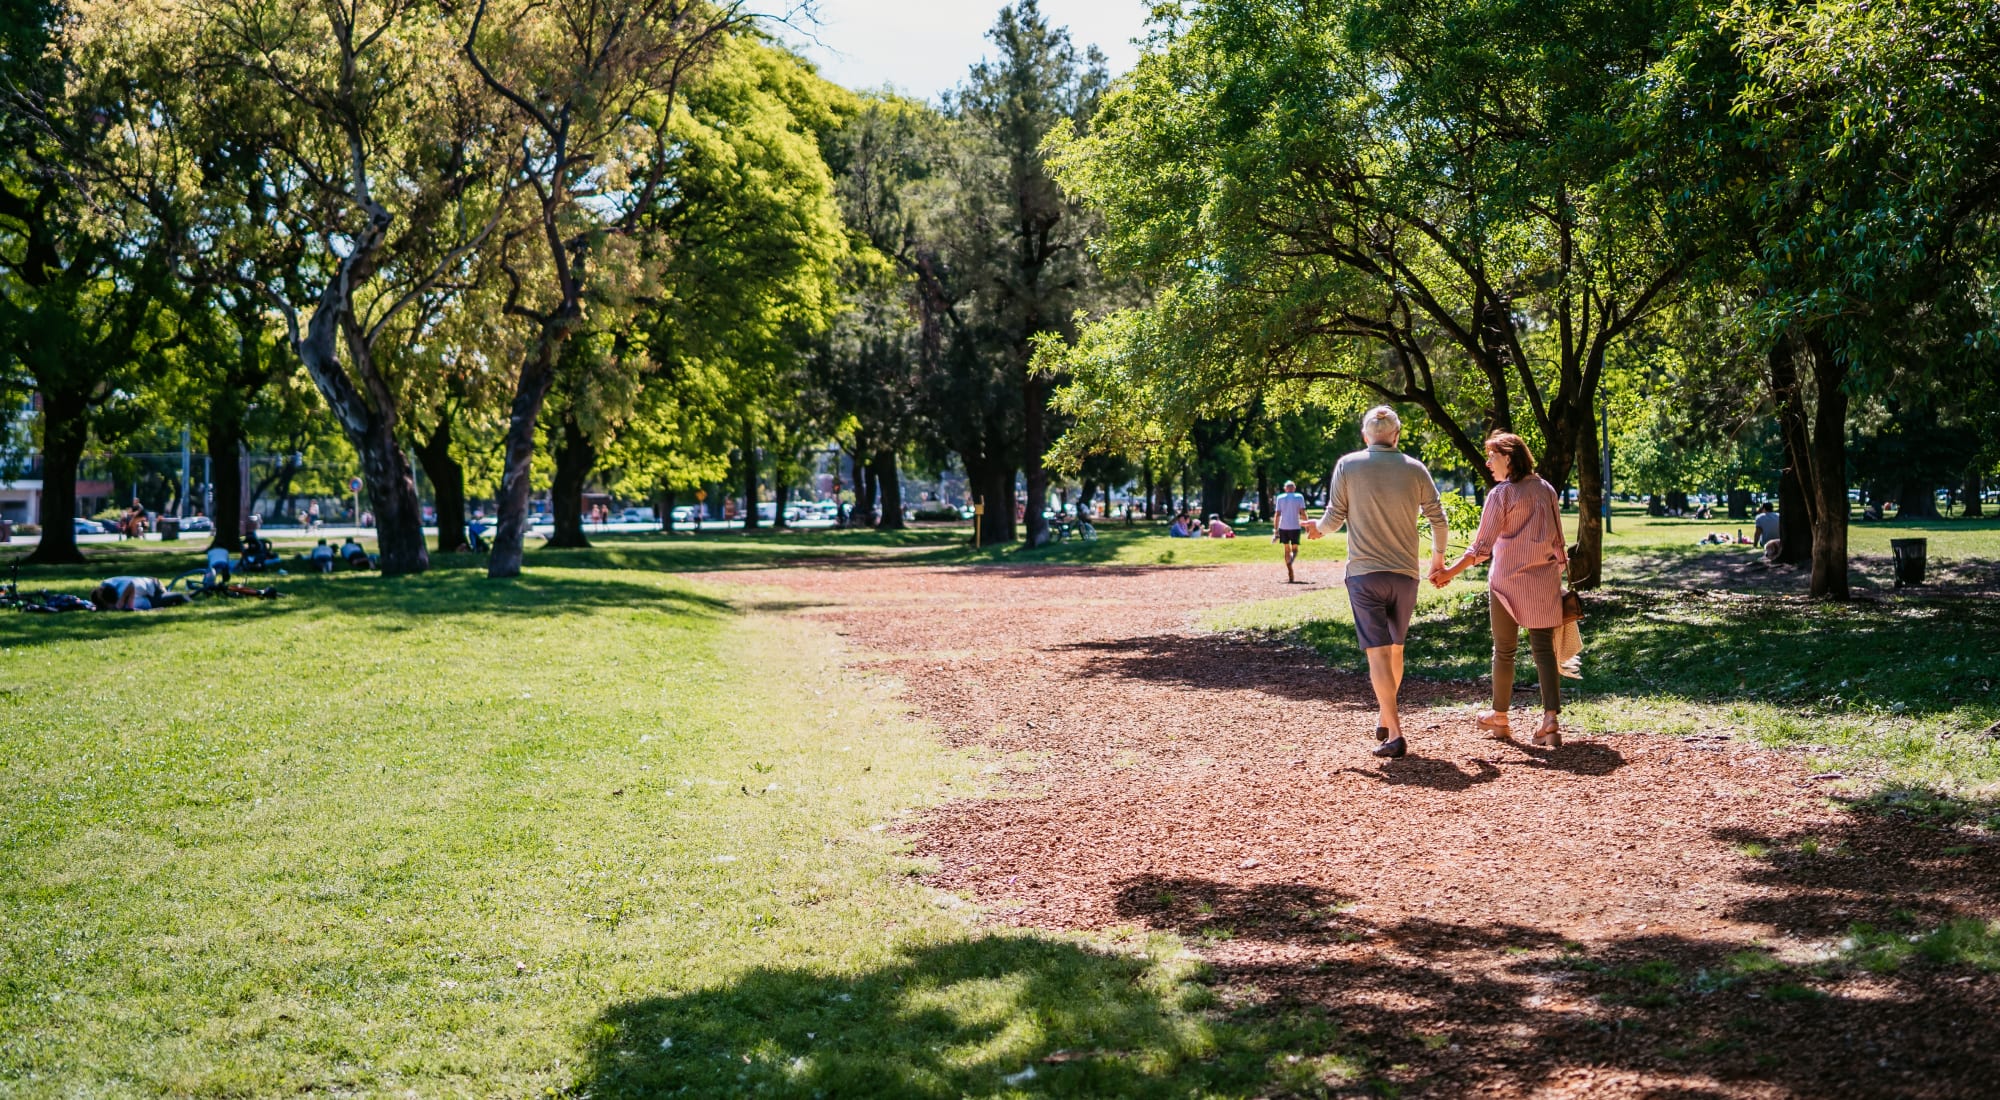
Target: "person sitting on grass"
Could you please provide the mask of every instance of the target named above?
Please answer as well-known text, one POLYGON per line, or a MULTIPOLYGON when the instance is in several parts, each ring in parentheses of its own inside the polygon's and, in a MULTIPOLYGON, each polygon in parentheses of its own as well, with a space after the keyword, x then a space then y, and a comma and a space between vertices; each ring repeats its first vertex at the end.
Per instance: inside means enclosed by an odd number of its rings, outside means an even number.
POLYGON ((1195 537, 1189 526, 1187 513, 1183 511, 1174 516, 1167 535, 1172 538, 1186 538, 1195 537))
POLYGON ((280 558, 269 540, 253 534, 245 538, 245 547, 240 565, 245 571, 260 572, 269 567, 279 564, 280 558))
POLYGON ((155 577, 117 576, 104 581, 91 592, 90 599, 98 610, 146 611, 161 604, 167 593, 165 585, 155 577))
POLYGON ((1782 521, 1779 513, 1775 511, 1772 504, 1767 501, 1760 505, 1754 522, 1755 534, 1755 545, 1760 547, 1780 538, 1782 533, 1782 521))
POLYGON ((229 552, 225 547, 213 546, 206 551, 207 572, 204 577, 204 584, 208 586, 227 584, 232 580, 232 566, 229 552))
POLYGON ((351 534, 340 549, 340 555, 350 568, 358 570, 373 569, 374 561, 351 534))
POLYGON ((1233 539, 1236 535, 1229 525, 1222 521, 1219 515, 1211 513, 1208 517, 1207 526, 1207 536, 1211 538, 1225 539, 1233 539))
POLYGON ((309 554, 309 562, 320 572, 330 574, 333 570, 335 557, 333 549, 325 539, 321 538, 309 554))

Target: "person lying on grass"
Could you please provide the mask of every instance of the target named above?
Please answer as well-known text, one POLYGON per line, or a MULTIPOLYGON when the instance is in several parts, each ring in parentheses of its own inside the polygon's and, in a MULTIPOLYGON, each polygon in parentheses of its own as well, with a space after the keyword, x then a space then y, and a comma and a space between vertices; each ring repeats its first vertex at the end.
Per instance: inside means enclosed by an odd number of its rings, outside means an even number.
POLYGON ((156 578, 127 576, 118 576, 104 581, 91 592, 90 600, 98 610, 144 611, 163 605, 167 592, 165 585, 156 578))

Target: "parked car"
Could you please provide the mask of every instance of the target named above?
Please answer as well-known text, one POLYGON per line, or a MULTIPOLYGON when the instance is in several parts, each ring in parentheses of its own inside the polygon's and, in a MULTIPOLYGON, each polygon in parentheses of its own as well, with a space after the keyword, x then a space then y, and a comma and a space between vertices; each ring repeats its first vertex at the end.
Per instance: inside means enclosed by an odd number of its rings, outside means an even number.
POLYGON ((211 532, 215 529, 212 522, 207 516, 191 516, 180 520, 180 529, 184 532, 211 532))
POLYGON ((94 535, 107 533, 106 525, 95 520, 84 518, 75 518, 73 530, 76 535, 90 534, 94 535))
POLYGON ((642 523, 650 520, 651 516, 645 513, 650 512, 634 507, 625 509, 619 516, 620 521, 627 523, 642 523))
POLYGON ((677 525, 694 523, 696 508, 688 506, 675 507, 671 513, 673 522, 677 525))

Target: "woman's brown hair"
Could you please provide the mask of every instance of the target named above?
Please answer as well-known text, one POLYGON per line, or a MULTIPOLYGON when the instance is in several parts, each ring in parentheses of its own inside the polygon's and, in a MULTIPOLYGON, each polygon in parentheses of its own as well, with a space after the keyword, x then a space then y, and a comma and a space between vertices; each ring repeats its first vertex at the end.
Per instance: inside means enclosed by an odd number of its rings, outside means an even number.
POLYGON ((1508 482, 1518 482, 1534 474, 1534 458, 1525 441, 1517 435, 1502 431, 1493 431, 1485 442, 1485 450, 1504 456, 1508 462, 1509 471, 1508 482))

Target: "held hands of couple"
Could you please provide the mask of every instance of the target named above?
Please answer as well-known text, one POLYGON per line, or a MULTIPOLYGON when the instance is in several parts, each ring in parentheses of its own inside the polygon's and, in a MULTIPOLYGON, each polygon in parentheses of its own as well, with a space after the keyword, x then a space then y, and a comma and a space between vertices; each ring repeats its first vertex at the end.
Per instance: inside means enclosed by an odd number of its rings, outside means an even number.
POLYGON ((1443 588, 1449 585, 1461 569, 1462 565, 1458 566, 1445 566, 1442 554, 1433 553, 1432 568, 1428 576, 1431 583, 1438 588, 1443 588))

